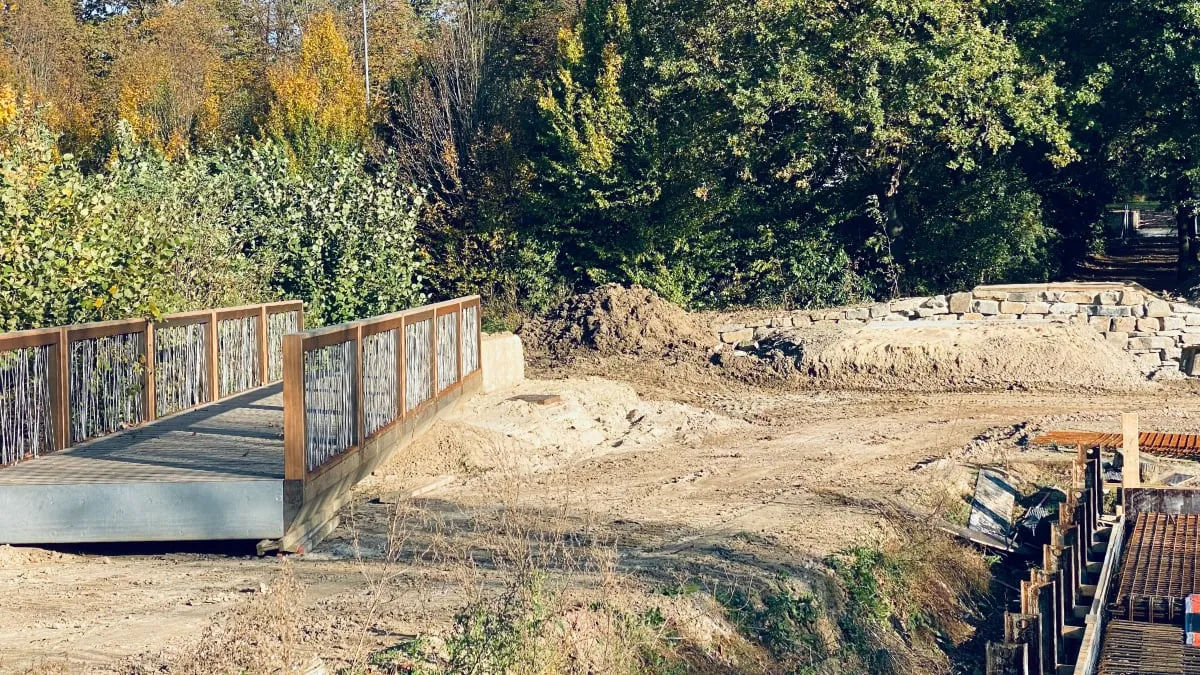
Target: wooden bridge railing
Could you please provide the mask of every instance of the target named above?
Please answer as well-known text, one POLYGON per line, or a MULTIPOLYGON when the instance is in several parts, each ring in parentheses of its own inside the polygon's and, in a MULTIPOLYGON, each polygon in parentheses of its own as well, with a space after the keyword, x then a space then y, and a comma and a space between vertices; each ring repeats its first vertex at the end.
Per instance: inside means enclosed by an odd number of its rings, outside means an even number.
POLYGON ((285 336, 283 347, 285 477, 289 480, 310 480, 361 449, 365 442, 405 420, 415 416, 457 390, 465 380, 480 374, 480 298, 472 296, 364 320, 285 336))
POLYGON ((284 335, 303 329, 303 310, 300 301, 282 302, 168 315, 158 322, 140 319, 94 323, 0 334, 0 467, 112 433, 282 379, 284 335))

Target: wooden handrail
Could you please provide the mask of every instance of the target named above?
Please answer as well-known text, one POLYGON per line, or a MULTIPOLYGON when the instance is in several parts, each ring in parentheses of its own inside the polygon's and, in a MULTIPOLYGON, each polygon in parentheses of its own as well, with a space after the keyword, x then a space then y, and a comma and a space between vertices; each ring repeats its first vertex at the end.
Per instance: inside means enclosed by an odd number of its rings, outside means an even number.
POLYGON ((13 332, 11 333, 0 334, 0 352, 26 348, 45 346, 57 343, 61 336, 63 328, 46 328, 13 332))
MULTIPOLYGON (((0 334, 0 353, 25 349, 49 347, 51 351, 45 362, 45 373, 40 376, 48 389, 50 404, 49 416, 53 426, 53 447, 47 450, 60 450, 87 439, 71 437, 71 409, 72 345, 79 342, 123 335, 141 335, 137 363, 101 361, 91 367, 125 368, 126 377, 141 381, 138 393, 142 398, 142 407, 133 423, 151 421, 160 415, 157 405, 158 374, 156 368, 158 357, 156 332, 206 323, 204 361, 208 386, 200 403, 218 401, 220 392, 218 363, 220 358, 217 325, 221 321, 257 316, 259 325, 256 337, 259 367, 252 380, 267 385, 270 352, 268 322, 270 316, 295 311, 297 328, 303 330, 303 303, 292 300, 254 305, 168 314, 157 321, 141 318, 89 323, 0 334)), ((123 391, 111 395, 131 395, 123 391)), ((187 407, 169 412, 182 412, 187 407)), ((87 379, 85 373, 76 376, 87 379)), ((115 429, 100 433, 113 433, 115 429)))
POLYGON ((128 334, 133 334, 145 332, 150 322, 146 319, 129 319, 72 325, 64 327, 69 342, 128 334))

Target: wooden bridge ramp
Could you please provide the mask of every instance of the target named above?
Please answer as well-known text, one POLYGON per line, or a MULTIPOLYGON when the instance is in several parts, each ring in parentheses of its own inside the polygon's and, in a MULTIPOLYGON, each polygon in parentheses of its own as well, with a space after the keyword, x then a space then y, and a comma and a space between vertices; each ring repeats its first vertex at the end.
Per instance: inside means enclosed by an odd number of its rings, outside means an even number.
POLYGON ((279 303, 170 316, 157 323, 140 320, 86 325, 0 335, 0 543, 57 543, 242 539, 263 540, 286 550, 301 550, 328 532, 349 489, 389 455, 425 430, 440 414, 479 388, 481 378, 479 298, 470 297, 323 329, 304 331, 300 303, 279 303))

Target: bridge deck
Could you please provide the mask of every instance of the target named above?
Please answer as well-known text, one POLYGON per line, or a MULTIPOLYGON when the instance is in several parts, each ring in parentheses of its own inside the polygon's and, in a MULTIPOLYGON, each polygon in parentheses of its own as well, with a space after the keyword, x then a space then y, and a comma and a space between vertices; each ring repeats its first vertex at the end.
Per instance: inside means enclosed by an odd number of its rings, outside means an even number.
POLYGON ((0 470, 0 486, 199 481, 283 480, 284 475, 283 410, 281 384, 274 384, 156 421, 150 424, 34 459, 0 470))
POLYGON ((46 543, 280 538, 285 533, 283 413, 281 387, 277 384, 251 391, 120 433, 0 469, 0 522, 0 543, 46 543))

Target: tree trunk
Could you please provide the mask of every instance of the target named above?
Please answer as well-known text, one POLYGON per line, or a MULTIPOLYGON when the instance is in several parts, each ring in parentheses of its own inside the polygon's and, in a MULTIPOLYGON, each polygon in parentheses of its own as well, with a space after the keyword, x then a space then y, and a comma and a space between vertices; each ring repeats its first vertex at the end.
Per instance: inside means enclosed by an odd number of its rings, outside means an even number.
POLYGON ((1178 240, 1178 275, 1180 279, 1186 278, 1190 258, 1189 233, 1191 229, 1191 219, 1186 213, 1182 206, 1177 205, 1175 211, 1178 240))
POLYGON ((1181 174, 1177 180, 1174 192, 1175 212, 1179 250, 1178 270, 1179 278, 1184 279, 1195 266, 1200 249, 1200 242, 1197 238, 1194 225, 1194 201, 1195 197, 1190 180, 1181 174))

